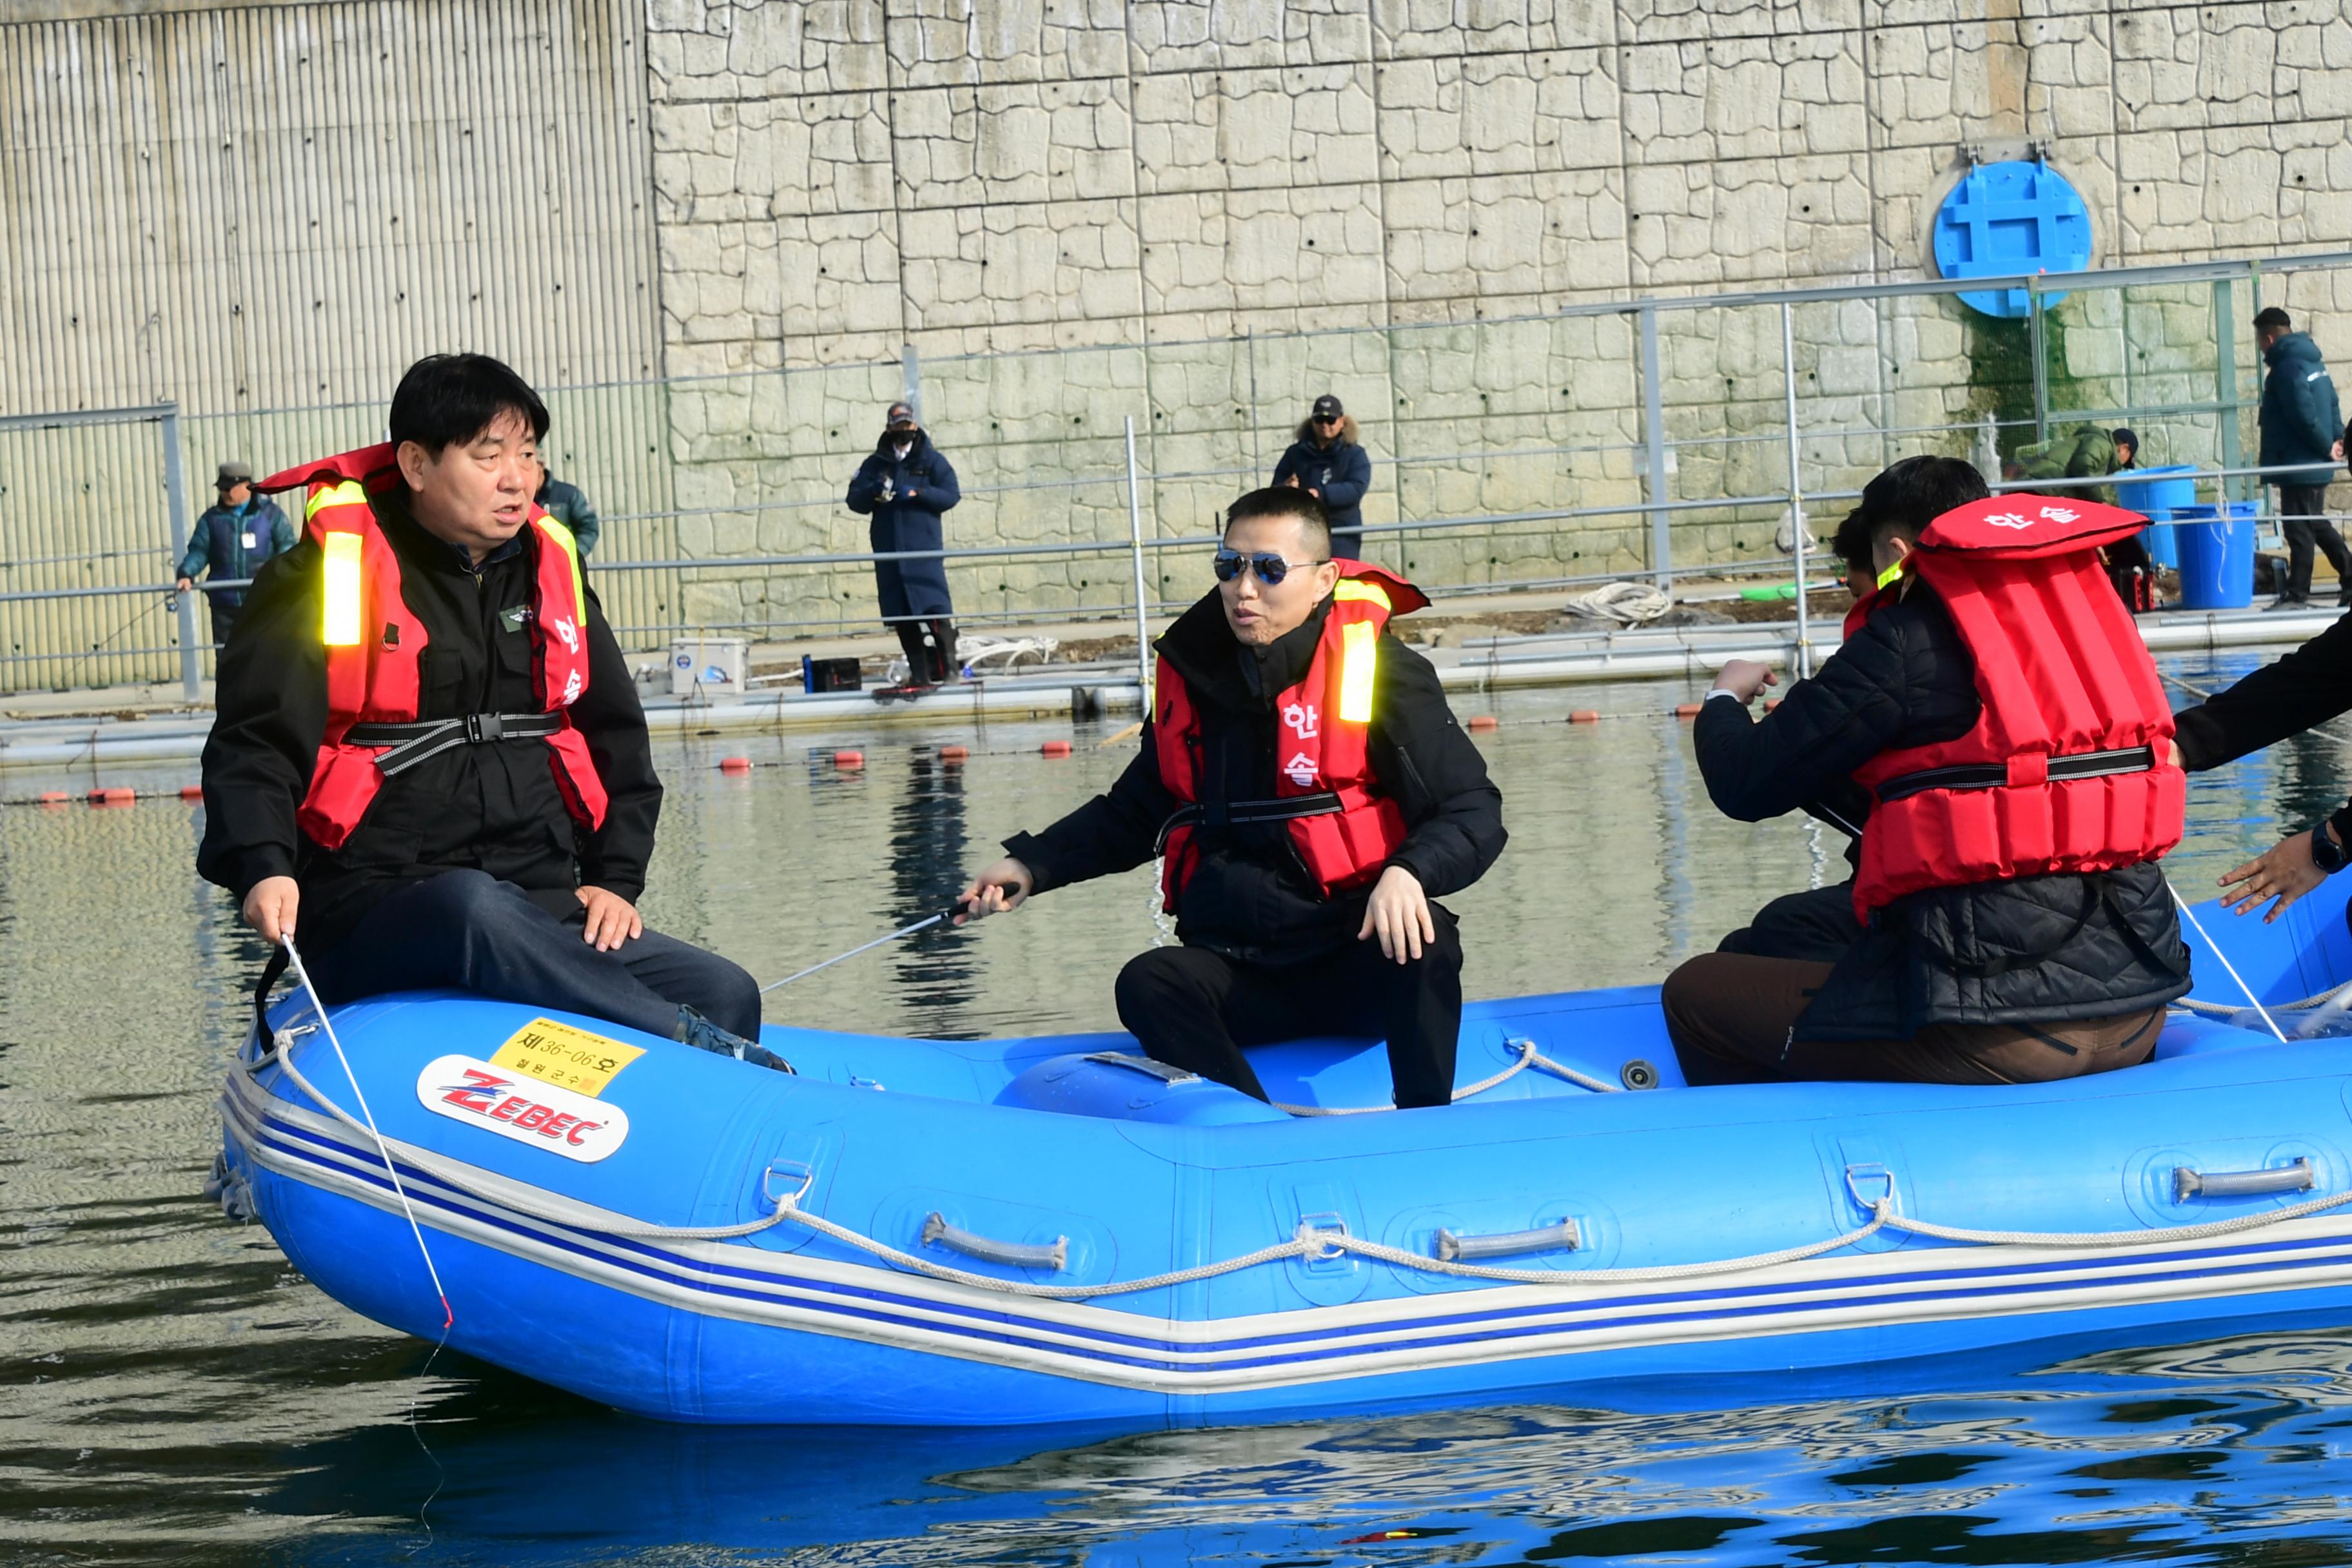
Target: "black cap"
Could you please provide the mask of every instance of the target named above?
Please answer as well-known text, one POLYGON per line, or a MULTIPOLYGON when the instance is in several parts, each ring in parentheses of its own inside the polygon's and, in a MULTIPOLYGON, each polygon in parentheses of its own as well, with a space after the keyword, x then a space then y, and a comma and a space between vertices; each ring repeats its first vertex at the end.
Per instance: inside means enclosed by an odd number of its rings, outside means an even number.
POLYGON ((1317 398, 1312 406, 1312 416, 1318 418, 1330 418, 1343 416, 1344 410, 1340 401, 1337 396, 1327 393, 1317 398))
POLYGON ((2127 427, 2117 427, 2111 432, 2111 441, 2117 446, 2130 446, 2136 454, 2140 444, 2135 432, 2127 427))
POLYGON ((2261 310, 2253 320, 2253 325, 2258 329, 2276 328, 2283 331, 2291 330, 2291 321, 2287 312, 2281 307, 2272 306, 2261 310))
POLYGON ((886 426, 889 428, 915 428, 917 424, 910 405, 903 401, 890 405, 886 416, 886 426))

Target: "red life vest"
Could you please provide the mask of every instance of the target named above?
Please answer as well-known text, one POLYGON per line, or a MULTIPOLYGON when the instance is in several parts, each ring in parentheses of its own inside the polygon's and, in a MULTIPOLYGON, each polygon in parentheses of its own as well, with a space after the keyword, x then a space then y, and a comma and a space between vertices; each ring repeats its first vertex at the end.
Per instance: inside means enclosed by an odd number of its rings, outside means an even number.
MULTIPOLYGON (((304 529, 322 557, 328 720, 309 789, 298 813, 298 825, 310 838, 328 849, 340 848, 356 829, 385 781, 378 762, 393 747, 349 743, 345 735, 357 724, 410 723, 420 719, 419 659, 429 639, 424 625, 404 601, 399 559, 382 531, 369 499, 401 482, 389 444, 331 457, 274 475, 256 488, 267 492, 308 485, 304 529)), ((543 711, 559 721, 545 740, 554 781, 570 816, 592 830, 602 825, 609 802, 584 741, 566 711, 587 688, 586 600, 576 546, 569 531, 533 504, 527 530, 537 569, 530 626, 534 679, 543 711)))
POLYGON ((1276 706, 1280 760, 1275 801, 1203 802, 1198 775, 1199 713, 1181 676, 1163 655, 1159 660, 1154 736, 1162 784, 1186 805, 1163 830, 1165 907, 1172 913, 1199 861, 1196 830, 1247 822, 1284 822, 1307 869, 1328 893, 1361 885, 1374 879, 1406 837, 1407 826, 1397 803, 1378 792, 1367 752, 1380 638, 1390 617, 1427 606, 1429 599, 1411 584, 1374 565, 1339 559, 1341 573, 1314 656, 1299 682, 1279 694, 1276 706))
MULTIPOLYGON (((1916 890, 2057 873, 2095 873, 2156 859, 2179 842, 2184 833, 2185 774, 2166 761, 2174 722, 2151 657, 2098 560, 2095 551, 2144 525, 2138 515, 2079 499, 2012 494, 1970 503, 1936 519, 1903 563, 1937 594, 1971 655, 1981 710, 1977 725, 1958 740, 1884 752, 1853 774, 1877 796, 1863 834, 1854 901, 1860 918, 1916 890)), ((1893 596, 1884 588, 1857 604, 1846 620, 1848 636, 1893 596)))

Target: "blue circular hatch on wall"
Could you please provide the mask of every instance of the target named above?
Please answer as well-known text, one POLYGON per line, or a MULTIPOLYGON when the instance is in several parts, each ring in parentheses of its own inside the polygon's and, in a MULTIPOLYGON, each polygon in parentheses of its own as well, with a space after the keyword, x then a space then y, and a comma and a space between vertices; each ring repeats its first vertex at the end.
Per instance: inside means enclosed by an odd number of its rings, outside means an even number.
MULTIPOLYGON (((2039 272, 2072 272, 2086 268, 2092 256, 2092 226, 2086 204, 2070 182, 2042 162, 2003 162, 1972 166, 1946 197, 1936 214, 1931 247, 1939 276, 1948 279, 2039 272)), ((2029 313, 2028 293, 2023 288, 1962 292, 1958 299, 1980 312, 2002 318, 2022 318, 2029 313)), ((2058 303, 2063 294, 2043 294, 2045 306, 2058 303)))

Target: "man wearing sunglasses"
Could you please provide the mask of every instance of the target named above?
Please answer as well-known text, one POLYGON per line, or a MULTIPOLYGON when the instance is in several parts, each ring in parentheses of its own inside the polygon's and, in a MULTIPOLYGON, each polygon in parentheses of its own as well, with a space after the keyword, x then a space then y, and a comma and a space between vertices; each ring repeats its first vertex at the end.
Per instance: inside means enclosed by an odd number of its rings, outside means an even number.
POLYGON ((1500 797, 1477 751, 1455 723, 1433 668, 1384 631, 1389 619, 1428 602, 1409 584, 1380 568, 1333 556, 1324 507, 1299 488, 1252 491, 1231 508, 1212 590, 1160 638, 1156 697, 1139 754, 1112 788, 1039 834, 1019 834, 963 893, 969 919, 1019 907, 1032 893, 1134 868, 1163 854, 1162 887, 1182 945, 1147 952, 1124 967, 1115 989, 1120 1018, 1154 1058, 1267 1099, 1243 1047, 1318 1035, 1384 1038, 1399 1108, 1444 1105, 1453 1097, 1462 956, 1454 917, 1433 900, 1475 882, 1505 846, 1500 797))
POLYGON ((1277 463, 1272 484, 1302 489, 1323 503, 1332 535, 1332 552, 1343 559, 1361 558, 1361 519, 1360 504, 1372 479, 1370 459, 1359 442, 1357 423, 1346 414, 1339 397, 1327 393, 1315 400, 1307 418, 1299 426, 1295 441, 1277 463))

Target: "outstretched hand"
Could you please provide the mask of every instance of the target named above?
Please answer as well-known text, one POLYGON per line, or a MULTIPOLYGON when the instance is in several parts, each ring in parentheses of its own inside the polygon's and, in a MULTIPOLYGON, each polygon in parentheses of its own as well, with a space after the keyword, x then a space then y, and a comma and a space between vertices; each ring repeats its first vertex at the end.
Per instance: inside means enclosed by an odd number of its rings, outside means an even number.
POLYGON ((1034 876, 1020 859, 1006 857, 983 868, 958 896, 958 903, 963 907, 950 923, 959 927, 992 913, 1016 910, 1034 890, 1034 876))
POLYGON ((1762 689, 1778 685, 1778 678, 1769 666, 1759 660, 1734 659, 1727 662, 1718 673, 1712 689, 1731 694, 1744 704, 1753 701, 1762 689))
POLYGON ((2327 874, 2318 867, 2313 856, 2311 829, 2287 837, 2262 856, 2240 865, 2219 879, 2227 898, 2234 900, 2231 912, 2242 917, 2264 899, 2276 899, 2263 917, 2265 924, 2273 922, 2289 907, 2325 880, 2327 874))
POLYGON ((1433 945, 1437 935, 1429 901, 1419 880, 1402 866, 1387 867, 1373 888, 1358 940, 1366 940, 1377 933, 1383 956, 1401 964, 1423 957, 1425 945, 1433 945))

